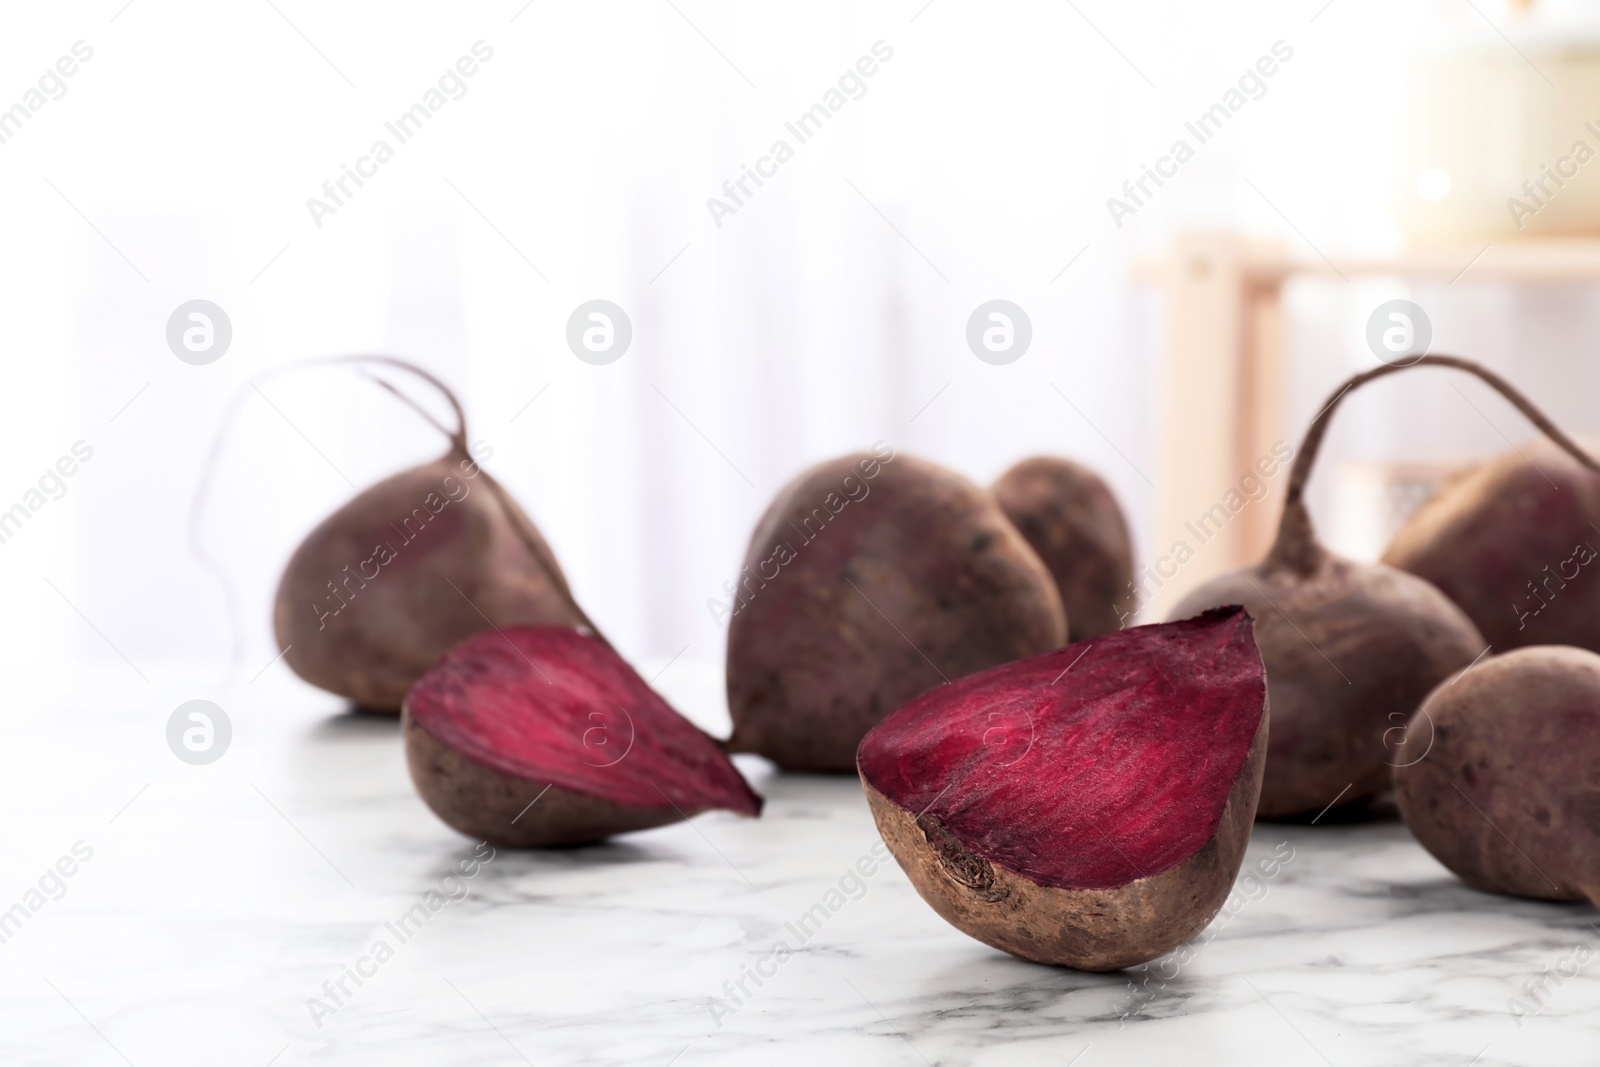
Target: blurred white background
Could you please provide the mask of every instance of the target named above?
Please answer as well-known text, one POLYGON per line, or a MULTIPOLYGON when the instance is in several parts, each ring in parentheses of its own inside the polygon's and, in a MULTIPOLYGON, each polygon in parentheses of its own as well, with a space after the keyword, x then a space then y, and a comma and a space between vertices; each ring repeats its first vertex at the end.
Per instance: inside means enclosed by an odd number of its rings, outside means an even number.
MULTIPOLYGON (((0 13, 0 108, 16 103, 79 40, 94 53, 0 148, 0 310, 5 326, 0 419, 0 509, 17 501, 80 439, 94 455, 0 550, 4 670, 28 678, 66 649, 83 671, 125 678, 131 704, 182 671, 246 681, 273 661, 270 597, 287 554, 357 487, 443 450, 437 433, 354 372, 320 369, 267 379, 266 371, 307 356, 374 351, 412 358, 455 385, 502 478, 545 532, 587 611, 629 657, 720 661, 724 636, 706 606, 737 569, 755 519, 781 485, 810 462, 882 439, 986 481, 1029 453, 1065 453, 1101 470, 1124 502, 1144 557, 1150 554, 1165 335, 1161 294, 1132 280, 1130 266, 1184 230, 1217 227, 1280 236, 1297 255, 1395 249, 1401 240, 1387 209, 1402 75, 1418 50, 1456 36, 1502 47, 1500 3, 1266 3, 818 3, 773 7, 696 0, 455 5, 112 1, 9 7, 0 13), (1105 202, 1280 40, 1294 52, 1255 100, 1120 229, 1105 202), (705 204, 813 104, 881 40, 893 57, 746 205, 717 224, 705 204), (450 101, 320 228, 305 203, 358 157, 480 40, 494 54, 450 101), (200 531, 238 589, 236 615, 191 553, 186 524, 202 464, 230 398, 244 393, 200 531), (968 315, 991 298, 1014 300, 1032 317, 1033 348, 1008 367, 980 363, 963 340, 968 315), (608 367, 581 363, 563 340, 572 309, 595 297, 616 301, 633 320, 632 347, 608 367), (166 346, 166 321, 181 302, 213 300, 232 320, 231 348, 208 367, 181 363, 166 346)), ((1600 429, 1592 401, 1600 376, 1588 342, 1600 306, 1588 289, 1297 283, 1289 292, 1290 429, 1295 437, 1339 379, 1373 364, 1361 331, 1377 302, 1406 295, 1430 308, 1437 351, 1458 351, 1503 369, 1575 431, 1600 429)), ((1527 428, 1472 383, 1459 386, 1497 425, 1489 425, 1430 373, 1380 385, 1346 407, 1327 458, 1437 459, 1499 450, 1527 428)))

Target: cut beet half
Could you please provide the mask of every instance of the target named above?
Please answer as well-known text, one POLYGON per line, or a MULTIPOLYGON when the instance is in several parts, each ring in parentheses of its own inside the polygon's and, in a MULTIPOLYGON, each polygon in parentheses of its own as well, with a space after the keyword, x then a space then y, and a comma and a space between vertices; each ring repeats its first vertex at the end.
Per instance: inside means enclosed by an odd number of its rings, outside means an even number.
POLYGON ((879 831, 918 891, 944 919, 979 940, 1032 961, 1109 971, 1154 959, 1195 936, 1219 911, 1240 868, 1260 792, 1268 731, 1265 672, 1248 613, 1236 606, 1212 610, 1191 620, 1126 629, 974 675, 925 693, 896 711, 866 736, 858 752, 858 767, 879 831))
POLYGON ((401 713, 410 773, 424 801, 445 822, 464 834, 510 847, 554 847, 593 843, 613 834, 665 825, 714 808, 756 816, 763 804, 715 742, 670 707, 624 660, 602 641, 562 627, 509 627, 476 634, 452 648, 410 688, 401 713))

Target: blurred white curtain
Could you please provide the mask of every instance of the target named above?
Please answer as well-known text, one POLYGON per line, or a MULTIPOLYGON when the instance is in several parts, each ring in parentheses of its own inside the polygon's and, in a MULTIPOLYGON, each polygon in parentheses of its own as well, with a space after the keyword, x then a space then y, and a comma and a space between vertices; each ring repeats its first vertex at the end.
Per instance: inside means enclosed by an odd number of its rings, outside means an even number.
MULTIPOLYGON (((422 421, 353 373, 325 370, 265 379, 267 370, 308 355, 378 350, 417 359, 458 388, 490 463, 544 529, 588 611, 629 656, 720 660, 723 636, 705 606, 737 569, 753 522, 780 486, 810 462, 882 439, 986 481, 1026 454, 1054 451, 1088 461, 1113 483, 1142 539, 1152 510, 1163 329, 1158 298, 1129 281, 1130 259, 1160 250, 1176 228, 1214 226, 1277 232, 1300 250, 1393 246, 1383 210, 1400 62, 1440 13, 1355 0, 1300 5, 829 3, 780 8, 687 0, 573 6, 515 1, 460 10, 413 4, 331 9, 289 2, 239 13, 193 2, 6 13, 0 53, 11 93, 82 38, 96 54, 0 153, 0 185, 10 206, 0 282, 7 331, 0 500, 8 505, 79 438, 94 445, 94 457, 0 554, 0 581, 19 662, 66 641, 87 661, 134 676, 226 661, 232 626, 217 586, 190 557, 184 524, 201 462, 229 397, 246 391, 202 530, 237 587, 245 678, 273 659, 268 613, 278 570, 304 532, 359 488, 442 447, 422 421), (1267 89, 1121 229, 1105 205, 1278 40, 1295 49, 1267 89), (494 56, 319 229, 305 206, 481 40, 494 56), (163 340, 171 310, 195 297, 216 301, 232 318, 233 347, 210 367, 180 364, 163 340), (1033 320, 1033 348, 1009 367, 980 363, 963 341, 968 315, 993 297, 1018 302, 1033 320), (581 363, 563 341, 568 315, 595 297, 618 302, 633 321, 632 348, 608 367, 581 363), (818 101, 879 42, 894 52, 811 140, 798 145, 784 126, 818 101), (705 204, 782 137, 795 154, 719 227, 705 204)), ((1466 296, 1456 327, 1434 320, 1440 342, 1504 363, 1533 336, 1564 367, 1594 310, 1590 294, 1466 296)), ((1304 292, 1293 298, 1294 410, 1301 421, 1332 382, 1360 366, 1365 294, 1304 292)), ((1350 419, 1347 443, 1409 453, 1428 446, 1429 420, 1395 420, 1396 398, 1350 419)), ((1479 428, 1461 431, 1461 447, 1495 448, 1499 439, 1479 428)), ((1530 388, 1562 391, 1550 369, 1531 372, 1530 388)), ((1571 395, 1552 406, 1583 422, 1571 395)))

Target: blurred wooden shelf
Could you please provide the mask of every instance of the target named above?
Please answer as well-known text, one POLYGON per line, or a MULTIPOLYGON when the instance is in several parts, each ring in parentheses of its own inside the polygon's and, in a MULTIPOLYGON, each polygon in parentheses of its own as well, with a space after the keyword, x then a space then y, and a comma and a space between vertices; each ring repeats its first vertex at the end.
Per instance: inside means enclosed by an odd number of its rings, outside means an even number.
MULTIPOLYGON (((1326 275, 1346 278, 1388 276, 1454 281, 1588 281, 1600 279, 1600 238, 1547 238, 1422 245, 1392 255, 1311 257, 1289 256, 1280 243, 1225 234, 1191 236, 1221 238, 1235 243, 1243 274, 1253 282, 1280 282, 1294 275, 1326 275)), ((1199 257, 1178 255, 1191 238, 1183 237, 1170 255, 1136 260, 1132 270, 1137 280, 1165 283, 1184 273, 1211 269, 1210 247, 1199 248, 1199 257)))
POLYGON ((1246 505, 1202 541, 1194 534, 1199 517, 1211 515, 1262 457, 1271 456, 1275 442, 1289 438, 1283 417, 1282 288, 1294 276, 1339 283, 1379 276, 1445 282, 1579 283, 1600 280, 1600 237, 1545 238, 1419 245, 1391 255, 1355 256, 1291 255, 1282 242, 1226 232, 1180 234, 1166 255, 1134 262, 1134 278, 1164 286, 1170 302, 1157 517, 1157 564, 1183 543, 1194 558, 1154 573, 1140 572, 1152 616, 1161 619, 1181 595, 1212 576, 1262 557, 1269 547, 1281 507, 1285 470, 1268 479, 1272 492, 1263 501, 1246 505), (1232 426, 1232 433, 1218 433, 1218 426, 1232 426))

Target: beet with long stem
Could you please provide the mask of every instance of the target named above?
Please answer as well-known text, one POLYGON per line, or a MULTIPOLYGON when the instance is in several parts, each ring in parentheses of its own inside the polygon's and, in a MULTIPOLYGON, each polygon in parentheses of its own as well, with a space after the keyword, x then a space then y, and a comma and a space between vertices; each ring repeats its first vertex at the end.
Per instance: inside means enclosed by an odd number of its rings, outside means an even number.
POLYGON ((1264 562, 1209 581, 1182 599, 1172 613, 1176 619, 1219 604, 1243 603, 1257 620, 1257 638, 1266 664, 1274 721, 1259 812, 1262 817, 1290 816, 1373 797, 1388 787, 1395 742, 1429 690, 1488 651, 1488 643, 1460 608, 1429 582, 1390 566, 1352 562, 1327 550, 1315 536, 1304 498, 1305 487, 1333 413, 1348 393, 1371 381, 1412 367, 1443 366, 1471 373, 1491 385, 1565 450, 1582 457, 1581 451, 1526 398, 1500 376, 1471 361, 1451 356, 1425 356, 1404 367, 1387 365, 1353 376, 1336 392, 1310 426, 1292 469, 1276 541, 1264 562))
POLYGON ((508 493, 469 453, 466 418, 454 393, 432 374, 405 361, 383 356, 353 356, 318 362, 392 366, 419 377, 441 393, 457 417, 454 430, 444 427, 387 382, 379 383, 419 412, 448 438, 448 449, 438 459, 391 476, 364 491, 320 523, 290 556, 275 598, 274 627, 286 663, 306 681, 346 697, 362 708, 396 714, 409 686, 449 648, 479 630, 514 625, 561 625, 592 634, 596 629, 574 599, 553 554, 533 524, 508 493))

